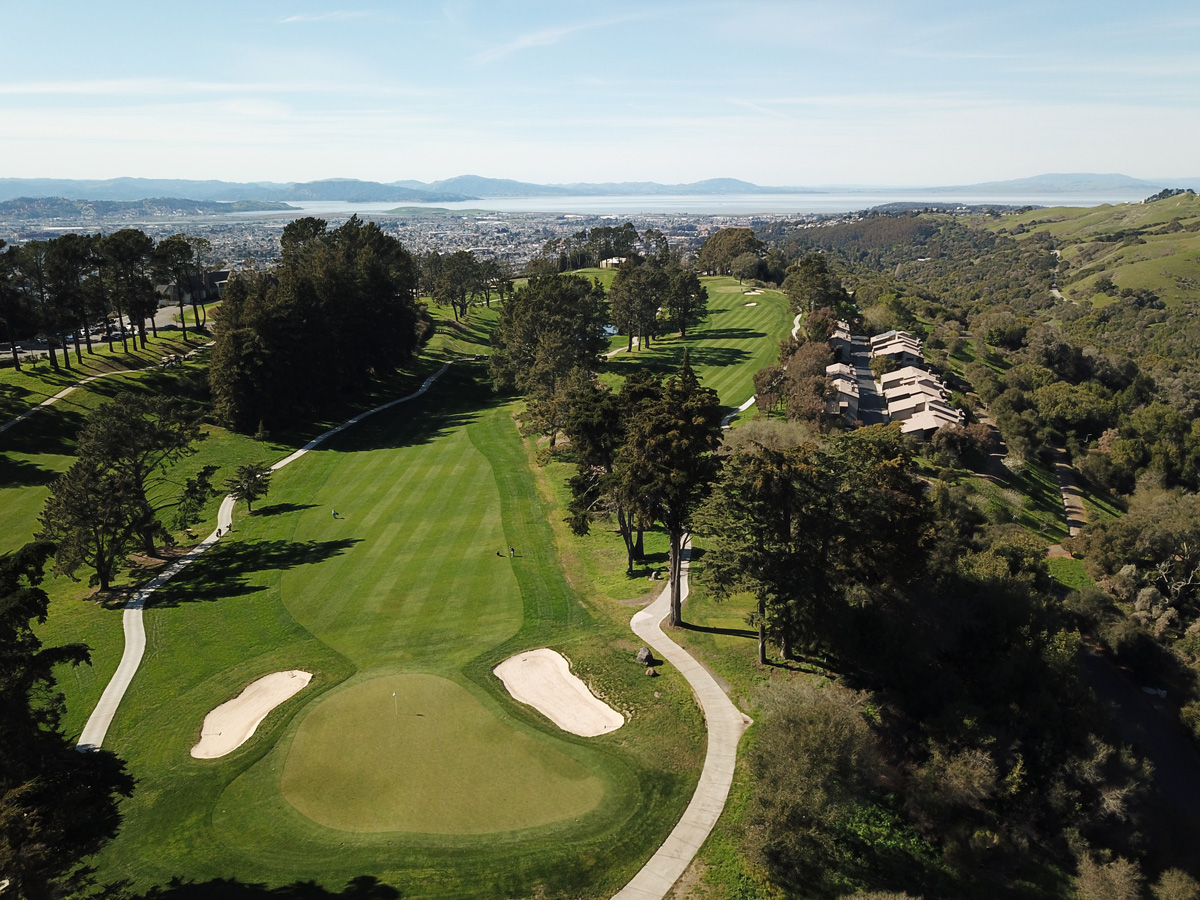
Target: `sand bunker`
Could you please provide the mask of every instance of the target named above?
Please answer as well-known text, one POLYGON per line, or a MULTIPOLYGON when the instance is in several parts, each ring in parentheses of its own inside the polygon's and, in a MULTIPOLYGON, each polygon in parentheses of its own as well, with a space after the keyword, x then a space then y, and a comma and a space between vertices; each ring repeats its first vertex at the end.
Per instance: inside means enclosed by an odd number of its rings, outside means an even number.
POLYGON ((494 670, 514 699, 535 708, 564 730, 585 737, 597 736, 615 730, 624 724, 623 716, 594 696, 582 681, 570 672, 567 660, 555 651, 543 648, 524 652, 501 662, 494 670))
POLYGON ((762 294, 762 290, 758 289, 751 289, 753 290, 744 291, 745 295, 753 296, 762 294))
POLYGON ((312 674, 299 670, 291 670, 267 675, 250 684, 235 698, 213 709, 204 719, 200 740, 190 751, 192 757, 200 759, 214 759, 230 753, 250 738, 258 726, 272 710, 303 689, 312 678, 312 674))
POLYGON ((744 304, 745 307, 754 307, 758 304, 754 301, 752 301, 744 304))

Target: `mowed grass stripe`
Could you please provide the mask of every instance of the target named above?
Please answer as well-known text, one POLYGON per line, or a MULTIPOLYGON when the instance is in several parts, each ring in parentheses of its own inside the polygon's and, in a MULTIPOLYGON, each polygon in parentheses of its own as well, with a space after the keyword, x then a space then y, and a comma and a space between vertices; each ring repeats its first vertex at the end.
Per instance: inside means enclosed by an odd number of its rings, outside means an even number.
POLYGON ((519 627, 520 606, 515 578, 496 571, 496 551, 502 543, 496 486, 486 462, 466 435, 473 425, 415 446, 338 454, 337 471, 325 474, 320 489, 312 495, 313 508, 306 510, 301 533, 325 536, 337 533, 360 542, 348 551, 344 565, 328 567, 319 583, 283 575, 283 600, 305 626, 366 669, 394 660, 427 660, 437 667, 445 664, 446 653, 463 644, 462 634, 473 635, 467 646, 495 635, 500 642, 519 627), (343 518, 334 519, 324 511, 336 503, 343 518), (378 486, 399 481, 404 486, 381 493, 378 486))
POLYGON ((529 472, 530 460, 509 411, 490 416, 477 427, 469 430, 472 442, 488 458, 499 492, 507 545, 515 547, 518 554, 511 569, 520 587, 525 610, 522 631, 514 640, 517 645, 536 646, 566 626, 588 624, 591 618, 577 595, 567 582, 559 564, 552 531, 546 519, 547 511, 529 472))
POLYGON ((777 359, 779 342, 789 337, 792 320, 788 301, 780 291, 768 290, 756 295, 745 295, 747 288, 729 277, 702 279, 709 292, 709 316, 700 326, 690 330, 686 339, 674 335, 653 341, 651 349, 619 354, 606 364, 604 371, 619 381, 635 370, 645 368, 665 374, 679 370, 685 350, 689 352, 691 364, 705 386, 716 390, 722 404, 728 408, 735 408, 753 395, 753 374, 777 359))
MULTIPOLYGON (((101 880, 126 879, 138 891, 178 876, 191 883, 226 877, 273 886, 311 879, 335 892, 356 875, 375 874, 411 897, 609 894, 624 882, 686 804, 703 743, 702 726, 687 693, 669 676, 650 685, 625 651, 611 648, 626 627, 589 619, 559 568, 546 507, 537 490, 529 453, 511 418, 515 404, 499 405, 475 372, 455 368, 446 395, 431 390, 419 416, 376 416, 277 474, 270 495, 250 517, 238 512, 235 531, 167 587, 148 611, 154 658, 143 666, 110 735, 138 782, 138 792, 123 805, 123 830, 96 861, 101 880), (607 785, 599 805, 589 812, 516 831, 488 835, 342 832, 323 827, 297 812, 280 794, 280 778, 289 748, 311 703, 379 677, 413 672, 433 673, 464 688, 503 725, 571 757, 607 785), (639 710, 617 737, 589 741, 565 735, 507 697, 489 667, 517 648, 543 645, 566 647, 573 660, 609 687, 605 693, 639 710), (187 756, 205 714, 264 673, 295 667, 316 673, 309 688, 271 714, 248 743, 225 759, 201 762, 187 756), (471 586, 457 590, 455 609, 420 582, 425 578, 471 586), (407 534, 410 548, 432 541, 437 559, 400 558, 407 534), (291 613, 302 604, 306 617, 330 622, 322 641, 291 613), (363 621, 338 618, 347 610, 342 590, 353 592, 363 621), (476 521, 453 521, 464 506, 475 508, 476 521), (512 561, 495 553, 511 543, 521 554, 512 561), (370 523, 357 512, 382 507, 370 523), (345 520, 331 517, 334 502, 345 520)), ((478 799, 449 785, 446 802, 479 816, 478 799)))

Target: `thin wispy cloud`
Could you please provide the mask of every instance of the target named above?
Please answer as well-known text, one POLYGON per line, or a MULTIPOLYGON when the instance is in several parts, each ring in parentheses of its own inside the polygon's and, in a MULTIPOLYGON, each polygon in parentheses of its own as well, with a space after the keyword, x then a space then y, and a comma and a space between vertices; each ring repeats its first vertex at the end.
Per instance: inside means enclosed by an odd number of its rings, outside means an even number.
POLYGON ((584 31, 588 26, 567 27, 546 29, 522 35, 507 43, 489 49, 475 55, 471 61, 479 65, 491 63, 522 51, 556 44, 569 35, 584 31))
POLYGON ((326 81, 289 81, 259 82, 205 81, 164 78, 134 78, 128 79, 73 80, 0 83, 0 96, 101 96, 117 98, 152 97, 167 95, 190 94, 210 95, 281 94, 376 96, 424 96, 435 92, 430 88, 413 86, 401 83, 333 83, 326 81))
POLYGON ((289 16, 280 20, 281 24, 308 23, 334 21, 343 21, 367 18, 374 13, 367 11, 353 11, 340 10, 323 13, 306 13, 289 16))
POLYGON ((470 59, 477 65, 485 65, 526 50, 553 45, 570 36, 597 29, 604 28, 652 17, 654 13, 639 13, 598 21, 538 30, 521 35, 510 41, 477 53, 470 59))

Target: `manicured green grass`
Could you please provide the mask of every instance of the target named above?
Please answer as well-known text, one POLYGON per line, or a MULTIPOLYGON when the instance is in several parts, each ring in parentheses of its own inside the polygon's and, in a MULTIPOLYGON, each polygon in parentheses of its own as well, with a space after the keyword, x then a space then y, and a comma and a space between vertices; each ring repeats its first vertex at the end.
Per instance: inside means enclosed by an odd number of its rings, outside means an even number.
MULTIPOLYGON (((49 492, 50 483, 74 462, 76 435, 96 408, 124 391, 154 395, 179 396, 182 382, 191 376, 203 378, 205 362, 198 361, 177 369, 143 371, 92 382, 0 435, 0 470, 9 474, 0 485, 0 504, 6 512, 0 519, 0 552, 13 551, 31 539, 38 528, 37 520, 49 492)), ((169 506, 186 479, 206 465, 217 465, 216 485, 240 463, 280 458, 291 451, 285 443, 259 441, 210 425, 203 428, 206 438, 196 445, 196 454, 184 457, 169 467, 163 482, 152 496, 151 501, 169 506)), ((219 498, 213 498, 195 532, 205 534, 214 527, 219 498)), ((186 542, 187 536, 180 532, 175 537, 186 542)))
POLYGON ((609 268, 590 267, 582 269, 574 270, 568 274, 574 274, 582 276, 590 281, 598 279, 604 287, 606 291, 611 289, 612 283, 618 271, 616 268, 609 268))
POLYGON ((0 422, 5 422, 57 393, 62 389, 93 375, 114 372, 143 370, 157 367, 164 355, 183 355, 209 342, 212 337, 206 333, 189 333, 186 342, 177 330, 162 331, 159 337, 148 336, 146 349, 140 348, 135 341, 129 341, 129 353, 124 352, 118 341, 110 352, 107 343, 93 343, 93 353, 82 352, 82 360, 77 360, 72 349, 70 355, 71 369, 63 368, 59 351, 60 369, 56 372, 46 359, 22 363, 22 370, 18 372, 12 366, 0 368, 0 422))
MULTIPOLYGON (((17 549, 32 538, 52 480, 73 462, 76 434, 94 409, 121 391, 130 390, 170 396, 188 393, 182 387, 190 378, 204 378, 207 364, 204 353, 180 367, 166 370, 150 367, 93 382, 0 435, 0 509, 0 553, 17 549)), ((416 361, 408 370, 378 383, 312 423, 278 435, 278 440, 259 440, 212 425, 203 427, 207 438, 196 446, 197 452, 172 465, 152 499, 165 504, 163 519, 169 521, 171 494, 206 464, 219 467, 213 482, 218 485, 241 463, 279 460, 312 437, 361 410, 411 392, 445 358, 456 358, 487 349, 487 321, 494 321, 495 311, 480 310, 462 329, 438 327, 426 350, 428 356, 416 361)), ((119 661, 123 647, 120 611, 81 600, 91 593, 84 569, 78 582, 62 577, 50 577, 45 584, 54 604, 48 623, 39 632, 51 643, 84 642, 91 648, 92 665, 61 668, 57 674, 69 700, 64 725, 69 734, 78 735, 119 661)), ((176 531, 174 538, 185 546, 214 530, 221 497, 212 497, 191 535, 176 531)), ((117 585, 131 585, 146 581, 153 573, 130 565, 117 579, 117 585)))
POLYGON ((490 306, 473 307, 464 321, 455 321, 451 310, 438 306, 425 297, 427 311, 434 323, 434 334, 422 356, 437 359, 448 359, 490 353, 490 334, 498 319, 501 306, 500 300, 493 300, 490 306))
MULTIPOLYGON (((539 470, 513 424, 513 405, 498 405, 484 379, 485 363, 457 364, 425 398, 369 419, 276 475, 271 494, 252 517, 239 508, 234 532, 162 591, 147 612, 148 654, 106 740, 140 780, 119 836, 96 860, 102 879, 128 878, 136 889, 181 877, 191 882, 223 878, 273 885, 309 879, 334 889, 366 873, 415 896, 609 895, 621 886, 664 839, 690 797, 704 752, 703 724, 685 681, 668 666, 657 679, 644 678, 627 625, 636 599, 661 586, 645 574, 665 563, 665 535, 647 533, 648 567, 626 580, 623 547, 616 533, 574 538, 561 523, 561 462, 539 470), (490 670, 500 659, 537 645, 558 648, 594 691, 626 715, 626 725, 610 735, 585 740, 561 732, 537 712, 512 702, 490 670), (265 673, 290 668, 314 672, 311 685, 268 716, 248 743, 219 761, 196 761, 188 755, 205 713, 265 673), (456 729, 397 748, 372 696, 401 691, 401 684, 415 697, 438 694, 456 729), (345 764, 336 785, 314 765, 336 741, 353 758, 386 760, 389 776, 375 783, 365 765, 345 764), (330 820, 340 802, 358 806, 360 823, 375 798, 373 830, 348 830, 350 819, 330 820), (438 803, 404 796, 417 778, 423 789, 448 781, 438 803), (331 723, 314 741, 306 724, 319 708, 331 710, 331 723), (542 766, 546 791, 529 791, 530 766, 542 766), (493 777, 487 784, 465 777, 481 759, 493 777)), ((714 313, 696 333, 634 355, 640 363, 675 370, 687 345, 701 377, 732 407, 750 395, 752 373, 772 360, 792 324, 785 299, 775 291, 748 298, 732 279, 708 279, 714 313)), ((408 392, 443 359, 485 353, 498 310, 475 309, 463 324, 435 307, 436 334, 412 369, 307 425, 262 443, 215 429, 188 465, 273 460, 357 410, 408 392)), ((56 580, 51 618, 41 634, 51 644, 84 638, 95 647, 95 666, 58 673, 68 700, 68 729, 77 733, 121 654, 120 611, 78 601, 83 587, 56 580)), ((70 436, 101 397, 45 424, 46 434, 25 437, 31 453, 58 446, 69 463, 70 436)), ((738 659, 753 654, 753 641, 735 633, 739 612, 722 605, 711 640, 738 659)))
POLYGON ((702 725, 685 683, 673 673, 650 682, 628 652, 625 625, 594 617, 564 578, 524 444, 505 405, 496 405, 475 364, 457 366, 423 399, 376 416, 276 474, 270 497, 253 517, 239 512, 232 536, 160 591, 146 614, 149 652, 106 742, 126 759, 139 784, 118 837, 96 860, 102 878, 127 878, 141 888, 181 875, 196 881, 223 877, 271 885, 309 878, 334 888, 359 874, 373 874, 410 896, 589 895, 615 891, 661 841, 689 798, 703 750, 702 725), (519 649, 549 645, 564 653, 584 680, 629 718, 624 728, 598 739, 574 738, 507 696, 490 668, 519 649), (217 761, 196 761, 187 755, 206 712, 261 675, 289 667, 314 672, 312 684, 269 716, 246 746, 217 761), (436 695, 445 713, 420 740, 398 741, 385 716, 436 695), (343 765, 335 780, 321 762, 340 740, 343 765), (335 809, 342 803, 356 810, 355 827, 335 809), (423 801, 413 803, 412 779, 420 779, 423 801), (510 545, 518 556, 496 555, 510 545))
POLYGON ((463 687, 446 678, 420 673, 379 676, 328 694, 306 714, 295 736, 282 774, 282 792, 289 802, 311 819, 330 828, 356 832, 403 832, 449 834, 488 834, 545 825, 586 814, 600 804, 605 788, 604 779, 558 748, 554 739, 539 740, 511 728, 463 687))
POLYGON ((692 364, 704 385, 716 389, 722 404, 730 409, 737 406, 753 395, 753 374, 778 358, 779 343, 790 334, 792 319, 787 300, 781 292, 768 289, 757 295, 746 295, 746 287, 729 277, 702 278, 709 293, 709 315, 706 321, 688 333, 686 340, 675 335, 654 341, 650 350, 638 350, 631 354, 620 353, 607 363, 604 370, 620 380, 636 368, 643 367, 666 373, 677 371, 687 349, 692 364))

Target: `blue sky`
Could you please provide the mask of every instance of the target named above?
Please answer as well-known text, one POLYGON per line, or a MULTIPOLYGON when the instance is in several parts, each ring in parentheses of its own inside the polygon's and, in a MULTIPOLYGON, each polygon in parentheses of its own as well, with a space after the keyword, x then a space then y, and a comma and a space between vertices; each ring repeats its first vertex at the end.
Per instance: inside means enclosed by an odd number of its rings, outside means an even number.
POLYGON ((0 177, 165 177, 289 181, 335 177, 429 181, 467 173, 540 182, 643 180, 671 182, 730 176, 768 185, 944 185, 1014 178, 1049 172, 1118 172, 1144 178, 1200 176, 1200 6, 1193 2, 854 2, 484 2, 211 0, 199 3, 0 0, 5 56, 0 72, 0 177))

